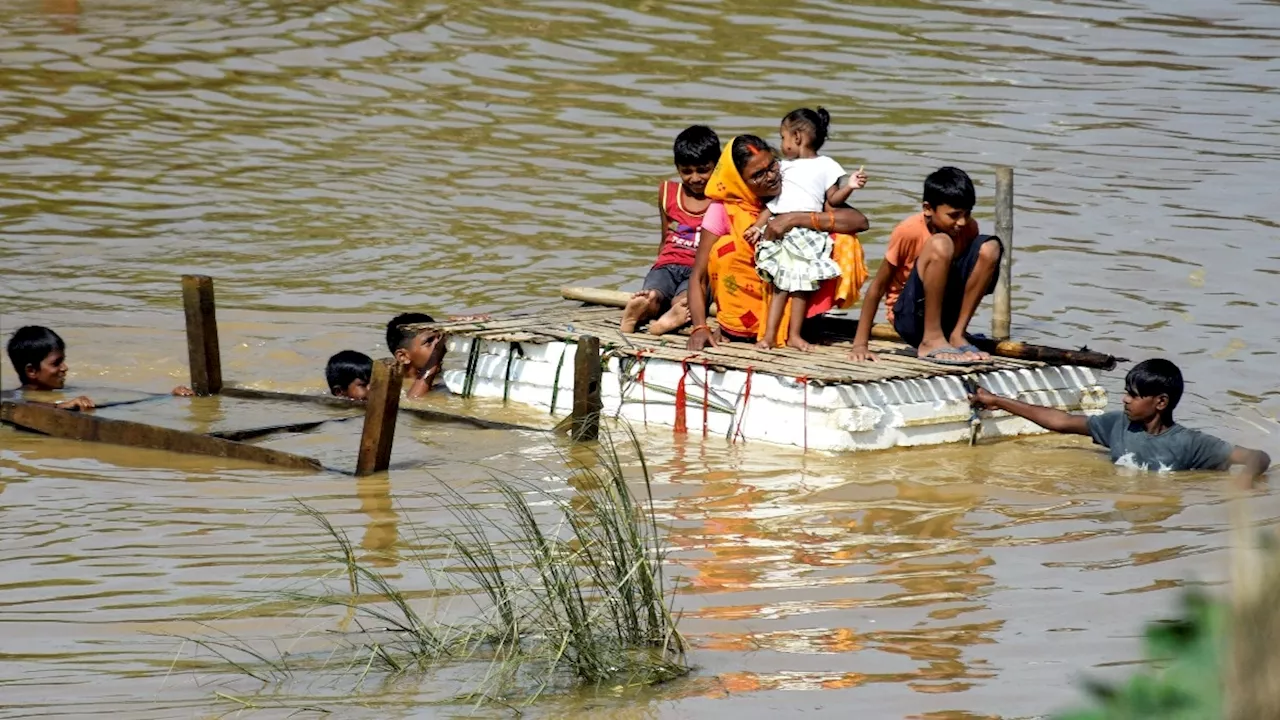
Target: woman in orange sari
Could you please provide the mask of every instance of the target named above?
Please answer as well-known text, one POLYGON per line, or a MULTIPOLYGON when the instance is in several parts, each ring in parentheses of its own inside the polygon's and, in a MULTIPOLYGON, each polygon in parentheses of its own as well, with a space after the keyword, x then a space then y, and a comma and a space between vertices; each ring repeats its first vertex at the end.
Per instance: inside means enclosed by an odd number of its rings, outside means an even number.
MULTIPOLYGON (((689 289, 689 306, 693 327, 687 346, 694 352, 723 339, 755 343, 764 332, 770 284, 762 282, 754 265, 754 246, 745 240, 745 231, 754 224, 766 201, 780 193, 782 180, 778 161, 771 147, 758 136, 744 135, 736 137, 726 146, 705 191, 713 201, 704 218, 689 289), (713 334, 706 323, 710 298, 718 304, 719 334, 713 334)), ((776 239, 797 226, 833 233, 833 255, 843 274, 824 282, 812 298, 805 316, 813 317, 836 307, 850 307, 857 301, 860 288, 867 276, 861 245, 853 234, 866 230, 870 223, 856 208, 828 206, 823 214, 787 213, 773 217, 765 228, 764 239, 776 239)), ((784 332, 788 322, 785 316, 781 324, 784 332)))

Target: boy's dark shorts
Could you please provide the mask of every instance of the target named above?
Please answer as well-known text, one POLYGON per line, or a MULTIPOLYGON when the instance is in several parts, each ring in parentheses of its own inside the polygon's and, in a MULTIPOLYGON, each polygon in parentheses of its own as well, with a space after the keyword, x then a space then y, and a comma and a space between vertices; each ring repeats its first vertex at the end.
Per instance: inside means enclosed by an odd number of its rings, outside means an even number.
POLYGON ((661 304, 664 310, 669 306, 673 298, 688 290, 692 270, 691 266, 673 264, 651 268, 644 280, 642 290, 656 290, 661 297, 661 304))
MULTIPOLYGON (((948 276, 946 290, 943 300, 941 330, 947 336, 954 330, 963 300, 965 287, 978 261, 981 248, 987 242, 999 243, 1003 254, 1003 245, 997 236, 980 235, 969 246, 965 253, 953 258, 948 276)), ((923 283, 914 267, 893 308, 894 316, 893 325, 903 340, 913 346, 919 346, 924 334, 925 296, 923 283)), ((998 270, 992 276, 989 286, 984 291, 984 296, 993 293, 999 274, 998 270)))

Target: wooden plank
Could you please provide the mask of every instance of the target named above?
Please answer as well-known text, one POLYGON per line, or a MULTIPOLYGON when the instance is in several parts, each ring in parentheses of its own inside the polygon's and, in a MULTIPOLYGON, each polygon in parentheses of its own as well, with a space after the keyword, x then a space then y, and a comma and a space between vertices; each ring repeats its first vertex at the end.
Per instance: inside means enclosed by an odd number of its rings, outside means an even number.
POLYGON ((999 266, 995 291, 992 321, 992 336, 998 340, 1008 340, 1011 336, 1011 287, 1013 254, 1014 173, 1012 167, 996 167, 995 208, 995 219, 996 233, 1003 245, 1003 252, 999 266))
POLYGON ((318 471, 324 469, 316 459, 201 434, 127 421, 98 417, 90 413, 61 410, 51 406, 19 402, 4 401, 0 406, 0 420, 25 429, 60 438, 225 458, 301 470, 318 471))
POLYGON ((572 437, 575 442, 582 442, 596 439, 599 433, 600 414, 603 408, 601 394, 602 368, 600 358, 600 340, 594 336, 583 336, 579 338, 575 361, 574 392, 572 416, 572 437))
POLYGON ((213 281, 211 277, 199 275, 183 275, 182 284, 192 390, 198 395, 206 396, 219 393, 222 388, 220 353, 215 312, 213 281))
MULTIPOLYGON (((273 400, 316 404, 360 410, 364 408, 358 401, 331 396, 301 394, 262 390, 231 385, 224 387, 222 392, 224 396, 248 399, 273 400)), ((490 420, 435 409, 401 405, 399 412, 413 415, 428 420, 464 424, 483 429, 545 431, 545 428, 507 422, 490 420)))
POLYGON ((389 464, 400 400, 403 388, 403 366, 393 358, 384 358, 374 363, 355 474, 361 477, 386 470, 389 464))
MULTIPOLYGON (((591 287, 561 287, 561 296, 566 299, 598 305, 620 308, 624 307, 631 297, 632 293, 591 287)), ((873 326, 872 337, 878 339, 900 340, 901 338, 891 326, 880 324, 873 326)), ((856 330, 856 321, 849 320, 852 329, 848 330, 848 337, 852 338, 856 330)), ((713 317, 715 312, 709 312, 708 316, 713 317)))

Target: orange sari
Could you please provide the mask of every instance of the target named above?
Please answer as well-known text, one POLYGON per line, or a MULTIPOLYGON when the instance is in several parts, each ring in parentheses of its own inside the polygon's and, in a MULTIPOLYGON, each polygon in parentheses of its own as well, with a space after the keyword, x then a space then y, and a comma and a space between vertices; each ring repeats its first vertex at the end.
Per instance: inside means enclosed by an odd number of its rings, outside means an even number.
MULTIPOLYGON (((710 295, 718 305, 717 319, 722 328, 734 335, 763 337, 767 315, 768 302, 773 290, 771 285, 762 281, 755 269, 754 246, 745 240, 745 233, 756 221, 764 205, 748 187, 733 163, 731 140, 725 147, 707 186, 706 197, 723 203, 732 230, 712 245, 708 262, 710 295)), ((856 236, 833 233, 833 258, 841 270, 841 276, 825 281, 810 299, 805 317, 813 317, 837 307, 843 309, 853 306, 858 301, 860 288, 868 276, 862 248, 856 236)), ((779 328, 778 343, 784 342, 791 312, 788 304, 779 328)))

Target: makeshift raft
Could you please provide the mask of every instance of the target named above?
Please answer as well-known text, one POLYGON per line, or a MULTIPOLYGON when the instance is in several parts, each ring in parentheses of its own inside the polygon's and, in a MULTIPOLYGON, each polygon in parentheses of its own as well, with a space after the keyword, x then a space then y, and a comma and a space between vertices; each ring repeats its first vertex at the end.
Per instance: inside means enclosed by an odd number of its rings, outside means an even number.
MULTIPOLYGON (((762 351, 749 344, 723 343, 694 354, 686 349, 686 334, 620 333, 621 309, 567 304, 532 314, 422 325, 445 332, 452 368, 442 374, 449 391, 465 397, 493 398, 538 407, 555 416, 571 413, 579 343, 592 337, 599 339, 601 376, 599 398, 603 415, 624 418, 636 426, 667 426, 681 432, 723 437, 730 441, 760 441, 830 451, 854 451, 966 441, 970 439, 972 413, 962 378, 968 377, 994 393, 1075 412, 1099 413, 1108 399, 1093 370, 1114 367, 1116 359, 1096 353, 1043 348, 1027 354, 1048 356, 1057 360, 998 357, 975 366, 945 366, 918 359, 913 348, 899 342, 873 340, 870 348, 880 356, 879 362, 853 362, 849 358, 852 323, 835 321, 836 330, 810 352, 781 349, 762 351)), ((1002 413, 982 413, 981 437, 1005 437, 1041 432, 1033 423, 1002 413)))

